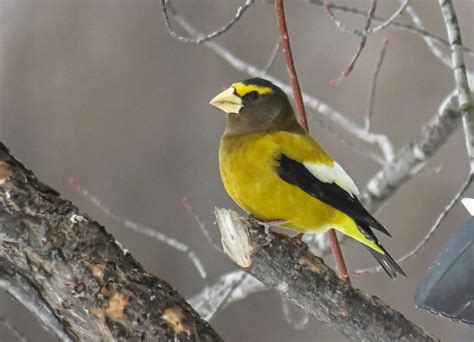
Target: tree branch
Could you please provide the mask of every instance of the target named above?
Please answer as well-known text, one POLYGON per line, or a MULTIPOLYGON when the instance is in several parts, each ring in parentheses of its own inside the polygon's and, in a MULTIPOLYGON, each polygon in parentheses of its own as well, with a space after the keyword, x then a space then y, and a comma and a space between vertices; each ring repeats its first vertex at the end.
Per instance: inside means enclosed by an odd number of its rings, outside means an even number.
POLYGON ((271 243, 263 247, 267 238, 262 228, 249 221, 243 219, 235 212, 225 209, 216 209, 216 216, 221 232, 224 249, 230 258, 236 263, 269 287, 277 290, 279 294, 288 299, 310 313, 318 319, 347 337, 360 341, 434 341, 432 337, 401 314, 387 306, 377 297, 364 294, 338 278, 334 271, 325 265, 323 260, 308 251, 306 244, 282 234, 273 233, 271 243))
POLYGON ((452 58, 452 70, 453 68, 455 82, 458 94, 458 98, 459 106, 463 114, 463 123, 466 142, 466 146, 470 162, 470 173, 474 175, 474 106, 471 99, 471 92, 469 87, 463 53, 461 33, 456 13, 453 2, 450 0, 441 0, 439 1, 445 22, 449 40, 452 58))
POLYGON ((122 340, 140 339, 221 341, 217 334, 168 283, 146 272, 138 262, 101 226, 79 210, 68 201, 62 199, 56 191, 38 181, 34 175, 12 156, 4 145, 0 143, 0 286, 20 301, 60 339, 65 341, 109 339, 122 340))

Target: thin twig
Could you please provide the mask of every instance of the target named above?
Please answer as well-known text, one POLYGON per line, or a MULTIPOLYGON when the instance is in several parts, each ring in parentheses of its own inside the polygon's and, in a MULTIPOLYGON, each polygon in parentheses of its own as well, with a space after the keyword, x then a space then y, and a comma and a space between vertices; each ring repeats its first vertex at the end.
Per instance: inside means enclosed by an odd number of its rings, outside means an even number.
MULTIPOLYGON (((444 64, 450 68, 452 67, 451 61, 447 55, 437 47, 435 39, 427 35, 423 35, 422 37, 430 50, 433 54, 435 56, 444 64)), ((416 27, 422 30, 425 30, 423 23, 421 19, 413 7, 407 5, 406 11, 411 18, 416 27)), ((449 42, 445 41, 447 47, 449 47, 449 42)), ((404 0, 398 0, 400 4, 404 0)), ((437 42, 439 44, 441 42, 437 42)))
POLYGON ((388 39, 384 39, 378 57, 378 59, 374 67, 372 74, 371 82, 369 88, 369 94, 368 107, 367 112, 365 118, 365 129, 369 133, 371 124, 371 119, 373 115, 374 102, 375 98, 376 88, 378 77, 384 58, 387 46, 388 46, 388 39))
POLYGON ((210 230, 202 219, 197 211, 192 204, 188 197, 181 197, 181 202, 183 206, 193 217, 203 233, 206 238, 211 244, 212 246, 218 250, 218 251, 223 252, 223 251, 219 244, 212 238, 210 230))
MULTIPOLYGON (((449 47, 449 43, 447 40, 433 34, 426 30, 426 29, 409 24, 405 24, 397 21, 393 21, 389 23, 390 27, 401 30, 416 34, 424 38, 428 38, 437 43, 444 46, 449 47)), ((333 4, 329 4, 328 6, 330 10, 334 10, 352 14, 358 16, 367 17, 367 12, 352 7, 340 5, 333 4)), ((309 2, 312 4, 323 7, 325 6, 325 0, 310 0, 309 2)), ((378 23, 386 22, 388 19, 373 15, 372 20, 378 23)), ((474 55, 474 50, 470 48, 463 46, 463 50, 470 55, 474 55)), ((406 9, 409 14, 409 5, 406 9)))
POLYGON ((172 28, 169 18, 167 8, 168 5, 171 5, 171 0, 162 0, 162 7, 163 15, 165 20, 166 26, 171 36, 179 41, 186 43, 198 44, 202 44, 210 41, 218 37, 232 28, 233 25, 238 22, 246 10, 254 4, 255 0, 246 0, 244 4, 239 7, 238 8, 233 18, 225 25, 221 28, 213 32, 202 37, 196 38, 192 38, 184 37, 180 35, 172 28))
POLYGON ((242 274, 227 290, 222 298, 220 302, 209 315, 206 319, 206 320, 210 320, 219 310, 225 306, 229 299, 240 285, 244 282, 247 277, 251 277, 250 275, 246 273, 242 273, 242 274))
MULTIPOLYGON (((275 0, 275 5, 277 16, 280 35, 282 48, 291 82, 293 92, 300 125, 307 131, 309 130, 302 96, 292 55, 288 32, 285 17, 283 0, 275 0)), ((350 280, 346 265, 334 229, 329 229, 327 234, 331 243, 331 247, 335 261, 341 277, 345 282, 350 282, 350 280)))
POLYGON ((470 163, 470 173, 474 175, 474 106, 472 102, 470 89, 468 81, 462 48, 462 42, 461 33, 455 9, 452 0, 441 0, 439 1, 449 39, 452 59, 452 65, 456 87, 458 94, 457 94, 459 105, 463 114, 463 122, 466 145, 470 163))
POLYGON ((77 179, 73 177, 69 177, 69 184, 71 188, 88 200, 100 210, 114 221, 133 231, 161 242, 185 254, 192 263, 200 276, 203 280, 207 280, 207 273, 202 262, 195 252, 187 245, 175 239, 168 236, 153 228, 133 221, 125 217, 123 217, 113 212, 108 206, 103 203, 103 201, 83 187, 77 179))
POLYGON ((276 60, 279 51, 281 47, 281 43, 280 39, 278 39, 273 48, 266 64, 263 69, 264 74, 268 73, 271 68, 276 60))
POLYGON ((327 131, 334 136, 343 144, 351 148, 354 152, 363 157, 368 158, 380 165, 385 165, 386 161, 383 157, 376 153, 375 153, 365 145, 360 145, 354 142, 349 140, 342 134, 317 116, 315 115, 311 115, 311 120, 317 123, 317 127, 327 131))
MULTIPOLYGON (((416 256, 427 244, 438 229, 441 225, 441 224, 452 209, 460 200, 469 187, 473 180, 473 174, 467 180, 449 203, 445 208, 439 215, 437 219, 434 224, 423 238, 412 250, 401 257, 397 259, 397 263, 402 264, 416 256)), ((383 269, 379 266, 375 267, 357 270, 352 273, 354 274, 362 274, 379 272, 383 269)))
MULTIPOLYGON (((372 17, 375 12, 376 7, 377 3, 377 0, 371 0, 370 6, 368 12, 367 19, 364 28, 364 33, 360 41, 358 48, 346 70, 342 72, 341 76, 337 79, 330 82, 332 86, 336 86, 346 79, 350 75, 354 68, 355 64, 360 56, 366 44, 367 40, 367 33, 369 28, 370 28, 372 17)), ((329 6, 325 6, 330 14, 329 6)))
POLYGON ((343 24, 334 14, 332 10, 333 5, 324 0, 323 2, 323 6, 325 11, 332 20, 338 29, 342 32, 356 36, 361 37, 362 37, 366 36, 366 32, 351 28, 348 27, 343 24))
MULTIPOLYGON (((411 0, 405 0, 400 6, 394 13, 394 14, 381 24, 375 27, 366 29, 368 35, 376 32, 380 30, 382 30, 392 23, 398 16, 400 16, 409 4, 411 0)), ((371 16, 370 14, 369 17, 371 16)))

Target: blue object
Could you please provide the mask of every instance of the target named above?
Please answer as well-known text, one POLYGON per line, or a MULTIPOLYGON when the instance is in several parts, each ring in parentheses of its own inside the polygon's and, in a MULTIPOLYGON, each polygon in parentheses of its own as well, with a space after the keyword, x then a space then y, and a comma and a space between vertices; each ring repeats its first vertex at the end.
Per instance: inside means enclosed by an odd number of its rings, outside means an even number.
POLYGON ((415 305, 432 313, 444 316, 452 320, 462 322, 474 327, 474 217, 472 217, 456 235, 449 241, 428 271, 426 276, 416 291, 415 300, 415 305))

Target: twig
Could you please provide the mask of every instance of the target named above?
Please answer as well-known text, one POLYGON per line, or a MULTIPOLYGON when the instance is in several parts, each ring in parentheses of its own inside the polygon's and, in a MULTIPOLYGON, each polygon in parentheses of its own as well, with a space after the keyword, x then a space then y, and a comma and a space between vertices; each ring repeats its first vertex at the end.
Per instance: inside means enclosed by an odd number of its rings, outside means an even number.
MULTIPOLYGON (((473 180, 473 175, 471 175, 452 199, 449 203, 439 215, 435 222, 428 232, 418 244, 412 250, 401 257, 397 259, 397 263, 402 264, 416 256, 427 244, 438 229, 441 225, 445 218, 456 204, 460 201, 462 197, 469 187, 473 180)), ((354 271, 353 274, 360 274, 380 272, 383 269, 379 266, 376 267, 368 268, 354 271)))
MULTIPOLYGON (((340 279, 332 269, 326 266, 323 260, 308 251, 305 244, 282 234, 272 233, 273 237, 271 243, 264 246, 267 237, 259 225, 243 219, 236 213, 226 209, 216 209, 216 216, 222 236, 238 239, 241 246, 250 253, 244 259, 240 259, 240 254, 227 254, 232 260, 269 287, 274 289, 283 297, 289 300, 308 312, 326 325, 346 336, 358 341, 433 341, 432 337, 416 325, 408 320, 401 314, 388 307, 376 297, 370 297, 340 279)), ((223 245, 235 242, 223 240, 223 245)))
POLYGON ((384 39, 383 43, 378 56, 378 59, 374 67, 372 74, 371 82, 369 88, 369 92, 368 107, 367 112, 365 118, 365 129, 369 133, 371 124, 371 119, 373 115, 374 102, 375 98, 376 88, 378 77, 384 58, 387 46, 388 46, 388 39, 384 39))
MULTIPOLYGON (((434 38, 429 35, 421 35, 430 50, 441 62, 450 68, 452 67, 451 61, 448 56, 439 49, 436 45, 436 43, 440 44, 440 42, 435 40, 434 38)), ((425 30, 423 23, 421 19, 416 12, 413 7, 407 5, 406 12, 408 13, 416 27, 422 30, 425 30)), ((449 42, 445 40, 445 46, 449 47, 449 42)), ((400 4, 404 0, 398 0, 400 4)))
MULTIPOLYGON (((370 6, 368 11, 367 18, 364 28, 364 33, 361 38, 358 48, 346 70, 342 72, 341 76, 337 79, 330 82, 332 86, 337 86, 349 76, 353 70, 356 62, 360 56, 366 44, 367 40, 367 33, 370 27, 373 14, 375 13, 376 6, 377 4, 377 0, 371 0, 370 6)), ((326 7, 328 13, 331 13, 328 6, 324 6, 326 7)))
POLYGON ((181 197, 181 202, 184 208, 191 214, 203 233, 206 238, 214 248, 216 248, 218 251, 223 252, 223 251, 220 246, 212 237, 209 229, 202 219, 201 218, 189 199, 189 198, 185 197, 181 197))
POLYGON ((452 65, 456 87, 457 89, 459 106, 463 114, 463 122, 466 145, 470 163, 470 173, 474 175, 474 106, 471 99, 471 93, 467 77, 462 47, 462 42, 461 33, 455 9, 452 0, 441 0, 439 1, 449 39, 452 59, 452 65))
POLYGON ((268 288, 255 278, 244 271, 238 270, 233 270, 219 277, 219 280, 215 282, 212 286, 206 287, 199 293, 190 298, 189 302, 202 317, 211 317, 211 314, 215 312, 217 307, 225 307, 231 303, 239 301, 251 294, 268 288), (229 288, 233 287, 236 282, 239 282, 240 279, 243 279, 240 286, 230 293, 225 303, 222 302, 222 295, 226 293, 229 288), (242 276, 247 275, 247 277, 242 276))
POLYGON ((36 176, 12 156, 4 145, 0 144, 0 163, 2 167, 0 186, 0 232, 8 238, 18 238, 18 244, 3 243, 4 250, 0 259, 0 287, 5 289, 33 312, 61 341, 130 340, 149 338, 166 341, 175 337, 182 340, 222 341, 217 333, 192 308, 177 291, 166 282, 147 272, 119 242, 101 226, 68 201, 61 198, 58 192, 37 180, 36 176))
POLYGON ((376 212, 404 185, 421 170, 425 167, 428 160, 447 140, 459 125, 462 115, 457 103, 456 95, 451 93, 442 103, 439 108, 438 113, 431 118, 422 128, 420 134, 402 148, 397 154, 391 163, 386 165, 372 177, 368 182, 365 190, 361 195, 361 199, 364 205, 372 212, 376 212))
POLYGON ((177 40, 185 43, 200 44, 211 41, 231 29, 234 24, 237 23, 247 9, 254 4, 255 0, 246 0, 244 4, 238 8, 232 20, 225 25, 221 28, 213 32, 202 37, 196 38, 190 38, 184 37, 180 35, 173 29, 169 20, 167 9, 167 5, 171 5, 171 0, 162 0, 162 10, 166 25, 170 35, 177 40))
MULTIPOLYGON (((324 0, 323 2, 323 6, 325 11, 332 20, 338 29, 343 32, 349 34, 360 37, 363 37, 367 35, 366 32, 351 28, 350 28, 346 26, 338 19, 337 19, 332 10, 333 5, 324 0)), ((370 20, 371 16, 369 16, 370 20)))
MULTIPOLYGON (((372 132, 368 133, 355 122, 318 99, 303 92, 302 94, 305 106, 313 110, 319 115, 339 126, 347 132, 357 138, 370 144, 374 144, 378 146, 382 152, 386 161, 392 160, 394 155, 393 145, 390 140, 386 135, 378 134, 372 132)), ((213 41, 203 44, 218 56, 226 61, 233 68, 250 76, 258 76, 266 78, 285 91, 290 96, 292 96, 292 89, 290 85, 286 84, 272 76, 264 73, 264 71, 242 60, 227 49, 213 41)), ((200 36, 199 32, 194 29, 184 17, 179 14, 175 9, 169 6, 177 23, 179 23, 185 31, 194 36, 200 36)))
POLYGON ((4 317, 0 316, 0 324, 1 324, 7 329, 16 337, 18 341, 22 342, 26 342, 28 341, 26 337, 13 325, 12 326, 11 322, 4 317))
MULTIPOLYGON (((415 26, 408 24, 401 23, 397 21, 393 21, 389 23, 390 27, 401 30, 413 33, 419 35, 423 38, 428 38, 437 43, 445 46, 449 47, 449 43, 447 40, 432 34, 428 31, 423 28, 415 26)), ((359 16, 367 17, 367 12, 352 7, 340 5, 332 4, 328 4, 328 8, 331 10, 335 10, 359 16)), ((309 2, 315 5, 323 7, 325 6, 325 0, 310 0, 309 2)), ((381 23, 387 21, 387 19, 375 15, 371 18, 375 22, 381 23)), ((474 55, 474 50, 463 46, 463 50, 470 55, 474 55)), ((405 9, 408 11, 409 6, 405 9)))
POLYGON ((317 124, 317 128, 321 128, 331 134, 343 144, 347 146, 360 156, 371 159, 373 161, 382 166, 386 164, 384 157, 374 152, 365 145, 360 145, 354 142, 347 139, 344 135, 339 132, 316 115, 311 115, 311 119, 317 124))
POLYGON ((281 42, 279 38, 278 40, 275 44, 266 64, 263 69, 263 73, 267 74, 273 65, 276 60, 279 51, 281 47, 281 42))
POLYGON ((299 83, 295 65, 294 62, 286 23, 283 0, 275 0, 275 5, 277 17, 283 56, 284 56, 289 76, 297 113, 298 113, 298 123, 307 131, 309 131, 301 89, 299 83))
POLYGON ((207 280, 207 273, 202 262, 195 252, 187 245, 175 239, 168 236, 153 228, 133 221, 127 218, 114 213, 108 206, 103 203, 103 201, 83 187, 77 179, 73 177, 69 177, 69 184, 71 188, 95 205, 100 210, 114 221, 123 226, 133 231, 156 240, 165 244, 170 247, 175 249, 185 254, 194 266, 200 276, 203 280, 207 280))
MULTIPOLYGON (((302 96, 292 55, 288 32, 285 17, 283 0, 275 0, 275 5, 282 48, 286 63, 292 87, 297 112, 300 125, 307 131, 309 130, 302 96)), ((349 274, 338 242, 337 236, 334 229, 329 229, 327 233, 331 243, 331 247, 335 261, 341 277, 345 282, 350 282, 349 274)))
POLYGON ((367 31, 368 34, 374 33, 380 30, 382 30, 392 23, 398 16, 400 16, 409 4, 411 0, 405 0, 400 6, 394 13, 394 14, 381 24, 377 26, 372 28, 368 28, 367 31))
POLYGON ((225 306, 229 299, 233 294, 236 290, 243 282, 248 277, 250 277, 250 275, 246 273, 242 273, 241 275, 231 286, 227 288, 220 301, 220 302, 213 310, 205 319, 210 320, 221 308, 225 306))

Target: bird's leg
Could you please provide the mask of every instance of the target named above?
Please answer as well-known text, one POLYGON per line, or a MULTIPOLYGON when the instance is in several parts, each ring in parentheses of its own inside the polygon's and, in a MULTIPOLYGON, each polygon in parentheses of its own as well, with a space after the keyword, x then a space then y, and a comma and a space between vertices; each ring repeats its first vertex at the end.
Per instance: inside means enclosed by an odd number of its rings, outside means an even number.
POLYGON ((303 242, 304 233, 299 233, 292 238, 301 242, 303 242))
POLYGON ((252 215, 250 215, 250 219, 254 221, 258 224, 263 226, 266 237, 265 242, 260 246, 266 246, 270 244, 272 239, 271 230, 272 226, 278 226, 289 221, 282 219, 275 220, 265 221, 260 220, 252 215))

